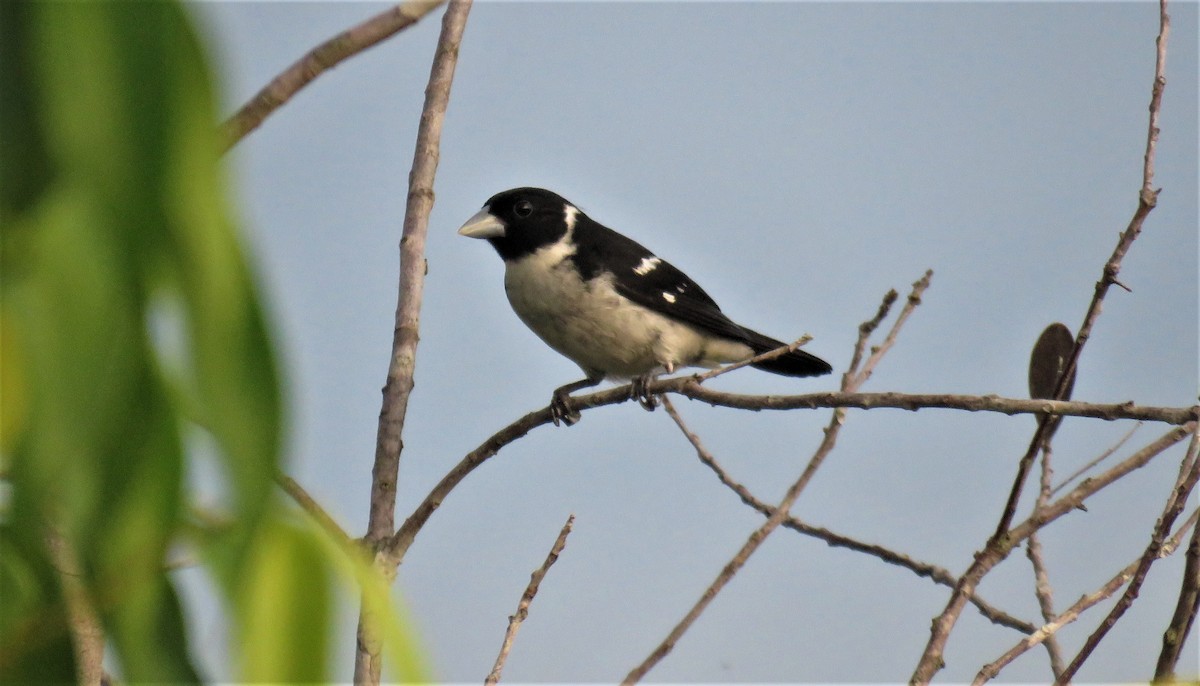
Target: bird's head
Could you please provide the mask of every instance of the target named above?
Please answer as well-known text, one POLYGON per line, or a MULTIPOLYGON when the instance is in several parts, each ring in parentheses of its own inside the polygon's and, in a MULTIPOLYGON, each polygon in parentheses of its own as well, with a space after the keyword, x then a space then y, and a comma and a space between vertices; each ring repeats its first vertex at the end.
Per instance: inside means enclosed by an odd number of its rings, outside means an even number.
POLYGON ((459 235, 488 240, 505 260, 515 259, 558 241, 571 230, 582 213, 573 205, 559 195, 545 189, 525 187, 505 191, 492 196, 479 211, 464 223, 458 230, 459 235))

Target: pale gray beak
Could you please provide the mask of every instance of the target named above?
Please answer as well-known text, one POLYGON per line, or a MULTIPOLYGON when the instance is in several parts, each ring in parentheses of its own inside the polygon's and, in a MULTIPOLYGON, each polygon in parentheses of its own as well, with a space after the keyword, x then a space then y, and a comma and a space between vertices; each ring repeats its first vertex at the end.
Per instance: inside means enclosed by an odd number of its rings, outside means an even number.
POLYGON ((484 207, 464 223, 458 230, 458 234, 468 237, 481 239, 501 237, 505 235, 505 224, 491 213, 488 206, 484 207))

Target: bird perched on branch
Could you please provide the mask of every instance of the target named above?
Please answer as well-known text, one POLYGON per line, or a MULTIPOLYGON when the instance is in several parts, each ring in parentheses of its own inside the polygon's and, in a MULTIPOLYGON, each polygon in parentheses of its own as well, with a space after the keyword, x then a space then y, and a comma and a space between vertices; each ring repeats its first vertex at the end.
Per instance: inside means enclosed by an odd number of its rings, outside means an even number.
MULTIPOLYGON (((555 389, 550 406, 554 422, 572 424, 580 417, 570 404, 569 393, 598 384, 605 378, 632 378, 634 394, 645 408, 653 409, 656 401, 644 390, 654 375, 688 366, 715 367, 783 347, 784 343, 732 322, 705 291, 681 271, 636 242, 596 222, 558 194, 540 188, 518 188, 496 194, 457 231, 464 236, 488 240, 505 262, 505 291, 516 314, 545 343, 580 366, 586 378, 555 389)), ((827 362, 802 350, 794 350, 752 366, 772 373, 798 377, 819 376, 833 371, 827 362)))

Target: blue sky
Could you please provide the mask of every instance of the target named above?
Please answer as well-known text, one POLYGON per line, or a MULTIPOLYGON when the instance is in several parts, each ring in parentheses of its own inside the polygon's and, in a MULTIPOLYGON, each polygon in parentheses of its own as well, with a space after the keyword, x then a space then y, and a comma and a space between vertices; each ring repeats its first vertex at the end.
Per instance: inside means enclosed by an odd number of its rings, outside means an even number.
MULTIPOLYGON (((660 254, 700 282, 735 320, 784 340, 812 333, 809 349, 844 371, 857 330, 890 287, 902 292, 929 267, 935 271, 932 289, 865 390, 1025 395, 1028 351, 1045 325, 1058 320, 1077 331, 1103 263, 1134 210, 1139 187, 1158 14, 1151 3, 484 3, 472 10, 447 115, 427 249, 429 261, 415 389, 406 428, 398 514, 405 517, 443 473, 494 431, 547 402, 552 388, 579 377, 577 367, 546 348, 513 315, 502 293, 502 263, 487 245, 454 232, 493 193, 518 185, 546 186, 660 254)), ((576 528, 535 602, 504 673, 512 681, 616 681, 650 652, 761 520, 703 468, 666 414, 628 404, 591 411, 572 429, 540 428, 475 472, 445 501, 408 553, 398 580, 441 679, 476 682, 486 676, 521 592, 570 512, 576 528)), ((353 533, 365 531, 371 459, 396 299, 398 242, 416 127, 441 12, 321 77, 239 145, 229 158, 238 205, 270 302, 291 391, 290 472, 353 533)), ((780 529, 650 677, 657 681, 905 681, 949 592, 903 570, 780 529)), ((961 572, 994 527, 1034 421, 1028 416, 877 410, 851 413, 837 448, 793 511, 807 520, 961 572)), ((1132 293, 1113 289, 1081 362, 1075 399, 1177 406, 1193 404, 1197 393, 1197 3, 1174 3, 1156 183, 1165 190, 1120 273, 1132 293)), ((1140 554, 1177 471, 1181 446, 1102 494, 1042 535, 1060 610, 1140 554)), ((227 113, 312 46, 384 8, 370 3, 256 3, 195 4, 223 81, 227 113)), ((679 410, 726 468, 763 500, 778 500, 815 449, 828 412, 746 413, 678 401, 679 410)), ((1080 674, 1081 681, 1147 680, 1178 590, 1182 558, 1156 564, 1140 599, 1080 674)), ((1020 637, 966 610, 948 647, 944 680, 967 681, 1020 637)), ((1064 476, 1115 442, 1131 425, 1068 418, 1056 439, 1055 467, 1064 476)), ((1028 561, 1017 552, 985 581, 980 594, 1022 618, 1038 619, 1028 561)), ((834 377, 801 381, 744 370, 720 378, 716 387, 750 393, 798 393, 835 388, 834 377)), ((1045 681, 1047 657, 1038 649, 1002 673, 1009 680, 1045 681)), ((1101 617, 1091 613, 1060 635, 1070 657, 1101 617)), ((348 610, 338 659, 350 661, 353 616, 348 610)), ((1122 455, 1166 430, 1147 424, 1122 455)), ((219 655, 219 638, 205 625, 206 654, 219 655)))

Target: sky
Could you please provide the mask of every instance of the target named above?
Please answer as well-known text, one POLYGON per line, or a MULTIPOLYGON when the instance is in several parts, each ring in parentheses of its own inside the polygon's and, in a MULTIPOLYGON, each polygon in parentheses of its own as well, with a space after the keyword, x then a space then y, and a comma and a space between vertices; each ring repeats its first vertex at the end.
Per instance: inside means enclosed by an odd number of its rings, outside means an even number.
MULTIPOLYGON (((1104 263, 1137 206, 1159 12, 1151 3, 478 3, 470 15, 445 123, 429 233, 420 347, 400 473, 398 517, 404 517, 461 457, 507 423, 547 403, 554 388, 579 377, 578 368, 543 345, 512 313, 502 291, 503 264, 487 244, 456 236, 456 228, 497 191, 528 184, 553 189, 599 221, 638 240, 700 282, 734 320, 784 340, 812 334, 808 350, 832 362, 836 376, 796 380, 745 369, 714 382, 723 391, 786 394, 833 390, 849 361, 858 328, 892 287, 904 294, 925 269, 934 269, 933 285, 864 390, 1025 396, 1029 350, 1044 327, 1058 320, 1077 331, 1104 263)), ((566 549, 541 586, 504 671, 506 682, 618 681, 660 642, 762 520, 705 468, 668 416, 630 403, 588 411, 576 427, 540 427, 471 474, 441 505, 408 552, 396 583, 440 680, 477 683, 488 673, 522 591, 570 512, 577 518, 566 549)), ((376 426, 397 298, 398 246, 413 146, 441 10, 415 27, 320 76, 228 156, 236 204, 276 329, 289 390, 288 471, 353 534, 365 532, 376 426)), ((651 681, 700 682, 904 682, 910 675, 950 591, 904 570, 779 529, 649 677, 651 681)), ((994 528, 1035 421, 986 412, 851 410, 836 448, 793 510, 804 520, 962 572, 994 528)), ((1075 400, 1175 406, 1197 402, 1197 3, 1174 3, 1155 183, 1164 190, 1119 276, 1132 292, 1112 289, 1080 363, 1075 400)), ((1184 452, 1179 445, 1048 528, 1041 536, 1058 609, 1096 588, 1143 551, 1184 452)), ((192 5, 218 69, 227 114, 316 44, 384 9, 380 4, 231 2, 192 5)), ((676 399, 681 414, 730 474, 763 500, 778 501, 819 444, 829 411, 742 412, 676 399)), ((1182 555, 1155 564, 1139 599, 1079 674, 1081 682, 1149 679, 1178 593, 1182 555)), ((964 682, 1021 638, 966 609, 947 647, 941 681, 964 682)), ((1067 418, 1055 439, 1054 467, 1060 479, 1114 444, 1133 423, 1067 418)), ((983 581, 979 595, 1027 621, 1039 620, 1029 563, 1020 550, 983 581)), ((201 583, 189 582, 203 662, 214 679, 222 676, 220 632, 201 583)), ((1048 674, 1046 653, 1033 649, 1001 674, 1004 681, 1043 682, 1048 674)), ((1058 634, 1069 659, 1111 606, 1109 601, 1058 634)), ((354 608, 348 602, 335 644, 340 673, 350 677, 354 608)), ((1118 458, 1163 434, 1166 426, 1143 425, 1118 458)), ((1200 671, 1195 635, 1183 671, 1200 671)))

